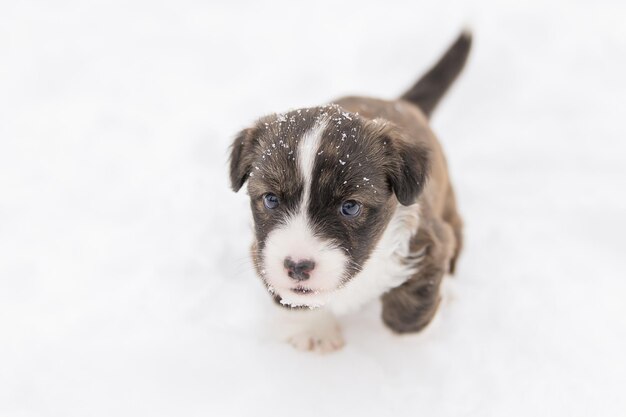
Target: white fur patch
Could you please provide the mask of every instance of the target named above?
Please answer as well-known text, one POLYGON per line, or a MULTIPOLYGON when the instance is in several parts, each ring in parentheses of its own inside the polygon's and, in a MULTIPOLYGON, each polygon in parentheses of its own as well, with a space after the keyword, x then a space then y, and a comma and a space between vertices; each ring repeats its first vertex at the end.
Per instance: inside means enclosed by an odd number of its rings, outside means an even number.
POLYGON ((313 234, 306 216, 301 212, 296 215, 287 219, 284 225, 272 230, 268 235, 263 253, 265 272, 264 279, 274 292, 281 296, 283 303, 295 306, 305 305, 310 307, 323 305, 339 284, 342 275, 347 261, 346 255, 338 248, 329 242, 321 240, 313 234), (309 259, 315 260, 315 269, 310 273, 311 277, 307 280, 302 282, 303 286, 312 290, 310 294, 299 294, 290 290, 299 284, 289 277, 284 268, 283 261, 288 257, 295 261, 309 259))
POLYGON ((328 308, 337 314, 341 314, 355 310, 364 304, 378 297, 389 290, 400 285, 417 272, 417 266, 415 262, 408 264, 402 261, 411 254, 409 245, 412 237, 416 234, 419 224, 419 206, 416 204, 409 206, 398 205, 394 214, 377 245, 366 262, 361 272, 354 276, 345 286, 334 293, 328 303, 328 308))
POLYGON ((299 169, 304 179, 304 187, 302 201, 300 207, 300 213, 306 213, 310 196, 311 183, 312 183, 314 164, 321 141, 322 135, 326 128, 328 123, 326 119, 322 119, 316 123, 316 125, 303 136, 299 145, 298 152, 298 156, 297 160, 299 169))

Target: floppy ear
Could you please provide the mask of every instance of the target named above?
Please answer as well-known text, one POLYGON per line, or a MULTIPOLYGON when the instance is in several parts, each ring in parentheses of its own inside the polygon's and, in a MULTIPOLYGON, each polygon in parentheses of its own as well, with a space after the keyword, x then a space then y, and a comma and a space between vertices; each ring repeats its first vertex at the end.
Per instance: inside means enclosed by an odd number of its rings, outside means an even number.
POLYGON ((386 122, 382 129, 381 136, 385 150, 387 162, 387 177, 392 189, 400 203, 406 206, 414 204, 424 188, 430 169, 430 149, 426 142, 420 138, 407 137, 403 135, 390 123, 386 122))
POLYGON ((240 190, 240 189, 246 181, 251 171, 252 163, 252 151, 254 143, 256 140, 257 129, 255 127, 242 130, 236 137, 231 145, 230 164, 230 174, 231 188, 236 192, 240 190))

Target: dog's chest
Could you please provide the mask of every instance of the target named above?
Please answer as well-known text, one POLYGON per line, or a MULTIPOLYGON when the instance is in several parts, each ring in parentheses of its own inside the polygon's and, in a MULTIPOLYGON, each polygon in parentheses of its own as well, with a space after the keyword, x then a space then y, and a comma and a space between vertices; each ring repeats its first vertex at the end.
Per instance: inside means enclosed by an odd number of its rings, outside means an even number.
POLYGON ((409 262, 410 256, 410 240, 417 232, 419 225, 419 209, 417 204, 410 206, 398 206, 390 222, 361 272, 351 279, 329 302, 327 307, 336 314, 342 314, 354 311, 393 288, 402 284, 417 272, 418 265, 415 261, 409 262))

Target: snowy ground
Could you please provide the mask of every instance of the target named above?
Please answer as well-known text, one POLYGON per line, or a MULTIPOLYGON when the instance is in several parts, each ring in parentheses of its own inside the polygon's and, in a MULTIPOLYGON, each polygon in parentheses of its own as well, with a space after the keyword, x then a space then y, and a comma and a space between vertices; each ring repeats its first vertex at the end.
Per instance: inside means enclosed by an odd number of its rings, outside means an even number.
POLYGON ((179 1, 42 2, 7 0, 0 5, 0 416, 220 416, 224 415, 575 416, 618 416, 626 412, 626 261, 624 239, 626 232, 626 126, 623 121, 626 92, 626 3, 614 1, 436 2, 270 3, 179 1), (246 195, 230 193, 226 175, 227 148, 234 133, 264 113, 317 104, 347 93, 395 97, 429 65, 467 22, 475 29, 475 48, 467 70, 432 120, 447 151, 467 226, 467 246, 456 277, 447 283, 445 305, 433 326, 419 336, 395 337, 381 325, 378 305, 342 319, 348 344, 342 352, 323 357, 298 352, 269 336, 271 304, 246 260, 251 231, 246 195))

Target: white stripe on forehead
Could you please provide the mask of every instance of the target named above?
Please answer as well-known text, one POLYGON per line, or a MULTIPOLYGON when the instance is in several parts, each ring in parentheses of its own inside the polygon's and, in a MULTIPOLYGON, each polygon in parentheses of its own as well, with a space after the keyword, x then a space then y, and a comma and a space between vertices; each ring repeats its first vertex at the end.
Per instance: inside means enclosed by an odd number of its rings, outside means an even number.
POLYGON ((302 213, 305 213, 308 205, 313 174, 314 164, 320 145, 322 136, 327 126, 328 122, 327 118, 322 118, 308 131, 302 136, 298 149, 297 164, 304 180, 302 203, 300 207, 302 213))

